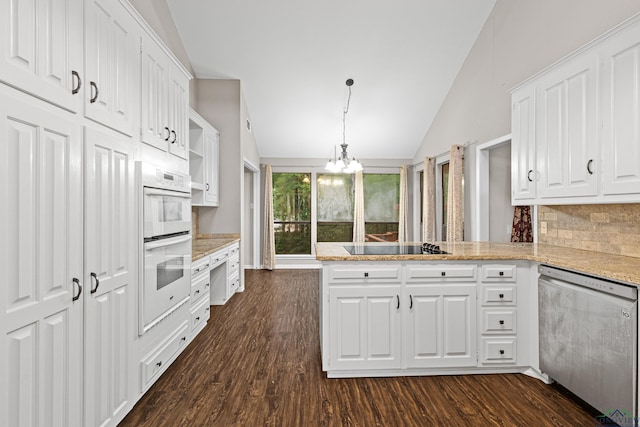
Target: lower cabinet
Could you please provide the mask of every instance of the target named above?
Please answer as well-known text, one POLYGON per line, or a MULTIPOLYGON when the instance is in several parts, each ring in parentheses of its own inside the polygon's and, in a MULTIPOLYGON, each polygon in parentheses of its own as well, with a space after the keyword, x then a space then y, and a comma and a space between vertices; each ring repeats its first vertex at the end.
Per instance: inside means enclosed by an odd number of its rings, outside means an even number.
POLYGON ((489 264, 468 264, 453 261, 436 263, 337 263, 324 266, 322 274, 321 323, 321 343, 323 355, 323 368, 332 376, 408 375, 448 372, 461 367, 461 372, 479 372, 498 369, 511 372, 530 365, 528 358, 518 356, 519 345, 527 345, 527 322, 517 317, 521 310, 516 300, 517 289, 527 282, 529 274, 522 274, 518 280, 516 274, 519 267, 528 271, 529 267, 521 263, 489 264))
POLYGON ((163 341, 146 356, 141 362, 141 374, 142 388, 143 392, 147 390, 160 375, 166 370, 169 365, 177 356, 187 344, 188 340, 190 327, 188 323, 184 322, 163 341))
POLYGON ((410 368, 476 366, 477 362, 476 335, 476 284, 447 284, 445 285, 410 285, 406 287, 405 292, 406 297, 405 334, 406 366, 410 368))
POLYGON ((330 349, 330 358, 331 368, 337 370, 362 369, 396 369, 401 367, 401 344, 400 285, 374 286, 335 286, 330 291, 330 316, 331 320, 330 331, 331 336, 330 349))

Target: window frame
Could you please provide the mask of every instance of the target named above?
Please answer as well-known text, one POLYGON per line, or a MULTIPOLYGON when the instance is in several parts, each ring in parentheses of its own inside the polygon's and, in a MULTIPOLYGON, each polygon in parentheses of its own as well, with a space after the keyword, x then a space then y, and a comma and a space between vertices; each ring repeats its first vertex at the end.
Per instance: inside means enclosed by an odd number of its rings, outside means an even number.
MULTIPOLYGON (((287 261, 315 260, 316 254, 315 246, 317 242, 317 176, 320 174, 332 174, 324 169, 324 165, 320 166, 282 166, 272 165, 272 173, 305 173, 310 174, 311 186, 311 254, 276 254, 276 260, 287 261)), ((396 166, 365 166, 364 174, 400 174, 400 165, 396 166)))

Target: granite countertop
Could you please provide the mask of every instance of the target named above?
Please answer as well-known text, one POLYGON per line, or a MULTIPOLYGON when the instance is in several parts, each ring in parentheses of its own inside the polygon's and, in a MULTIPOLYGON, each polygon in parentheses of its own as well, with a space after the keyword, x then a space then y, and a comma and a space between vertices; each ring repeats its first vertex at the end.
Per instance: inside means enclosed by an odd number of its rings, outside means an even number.
POLYGON ((198 237, 192 240, 192 261, 195 261, 219 250, 231 245, 232 244, 240 241, 239 237, 232 236, 226 237, 208 237, 205 235, 199 235, 198 237))
MULTIPOLYGON (((432 261, 445 260, 527 260, 569 269, 630 283, 640 285, 640 258, 617 255, 550 245, 527 243, 460 242, 449 244, 445 242, 435 242, 445 251, 450 254, 428 255, 352 255, 344 249, 344 245, 355 245, 346 241, 345 243, 316 243, 316 258, 321 261, 393 261, 426 260, 432 261)), ((358 245, 394 245, 391 243, 364 243, 358 245)), ((421 243, 406 243, 417 245, 421 243)))

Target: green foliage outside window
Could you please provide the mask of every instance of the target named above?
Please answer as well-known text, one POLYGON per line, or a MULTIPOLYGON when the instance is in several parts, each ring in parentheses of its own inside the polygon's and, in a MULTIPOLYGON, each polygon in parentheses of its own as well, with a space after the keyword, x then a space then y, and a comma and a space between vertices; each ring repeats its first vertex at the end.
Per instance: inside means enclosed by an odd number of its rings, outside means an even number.
POLYGON ((311 194, 310 173, 273 173, 272 177, 273 185, 273 199, 274 221, 276 254, 311 254, 311 194))

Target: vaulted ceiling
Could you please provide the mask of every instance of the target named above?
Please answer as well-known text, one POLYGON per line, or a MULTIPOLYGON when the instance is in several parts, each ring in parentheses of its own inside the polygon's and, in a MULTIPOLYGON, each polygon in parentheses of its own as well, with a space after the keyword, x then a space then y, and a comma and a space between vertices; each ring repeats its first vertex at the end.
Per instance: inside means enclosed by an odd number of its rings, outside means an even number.
POLYGON ((175 23, 197 77, 240 79, 251 118, 253 131, 261 157, 300 157, 329 158, 343 138, 343 110, 346 106, 348 92, 345 80, 354 79, 345 135, 350 155, 371 159, 383 158, 402 159, 412 158, 439 109, 492 8, 495 0, 214 0, 167 0, 175 23))

